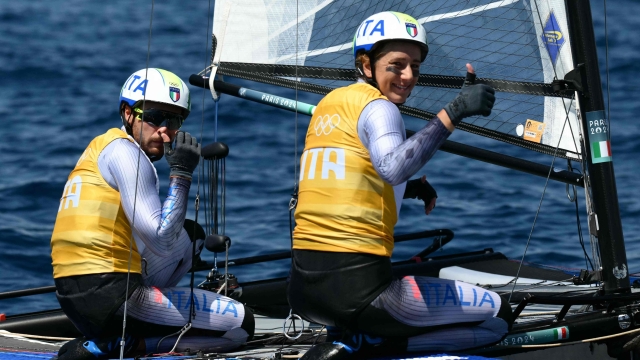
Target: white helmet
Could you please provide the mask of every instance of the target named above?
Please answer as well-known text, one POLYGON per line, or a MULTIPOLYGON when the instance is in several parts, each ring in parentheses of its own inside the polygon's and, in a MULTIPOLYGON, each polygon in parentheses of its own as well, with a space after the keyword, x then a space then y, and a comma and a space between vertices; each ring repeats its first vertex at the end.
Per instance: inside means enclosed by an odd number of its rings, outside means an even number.
POLYGON ((183 108, 183 115, 185 119, 190 111, 191 107, 189 90, 184 82, 178 76, 171 72, 157 68, 140 69, 130 76, 122 87, 120 95, 120 107, 124 101, 132 107, 137 103, 144 100, 168 104, 183 108))
POLYGON ((359 27, 354 37, 353 44, 353 50, 354 58, 360 50, 367 52, 372 50, 377 43, 393 40, 398 40, 414 42, 421 47, 422 57, 423 62, 428 52, 428 47, 426 31, 413 17, 403 13, 388 11, 373 14, 363 21, 359 27))

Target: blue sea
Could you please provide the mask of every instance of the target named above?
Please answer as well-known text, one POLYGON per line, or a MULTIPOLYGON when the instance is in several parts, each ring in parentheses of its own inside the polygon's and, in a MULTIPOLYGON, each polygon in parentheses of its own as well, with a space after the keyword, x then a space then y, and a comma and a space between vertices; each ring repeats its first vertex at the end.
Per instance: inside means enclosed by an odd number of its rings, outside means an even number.
MULTIPOLYGON (((69 0, 11 1, 0 1, 0 119, 0 292, 53 285, 49 242, 64 184, 77 159, 92 138, 121 123, 117 112, 119 89, 130 74, 146 66, 151 1, 92 1, 69 0)), ((294 183, 294 162, 295 114, 228 96, 222 96, 218 111, 218 140, 228 143, 226 231, 232 240, 231 259, 289 249, 290 244, 288 204, 294 183)), ((492 247, 512 258, 521 258, 545 187, 545 179, 439 151, 419 174, 426 174, 438 193, 437 206, 430 216, 424 216, 420 200, 405 200, 396 234, 446 227, 455 232, 455 239, 436 255, 443 255, 492 247)), ((622 0, 608 7, 609 85, 606 80, 604 14, 602 1, 592 1, 605 101, 610 94, 611 141, 622 222, 630 272, 640 272, 640 222, 640 184, 637 160, 640 156, 640 96, 634 71, 640 62, 640 1, 622 0)), ((210 21, 208 0, 185 2, 156 1, 148 66, 169 69, 185 80, 210 62, 210 21)), ((584 269, 585 260, 578 240, 575 205, 568 200, 565 184, 549 181, 526 255, 526 261, 584 269)), ((214 141, 214 104, 208 91, 192 87, 192 113, 183 128, 207 144, 214 141)), ((0 301, 0 312, 8 315, 58 307, 54 294, 0 301)), ((232 268, 241 282, 287 275, 288 260, 232 268)), ((497 151, 505 146, 458 130, 449 139, 497 151)), ((432 243, 430 239, 398 244, 393 260, 407 259, 432 243)), ((230 78, 229 82, 287 97, 295 97, 292 91, 230 78)), ((530 154, 524 149, 507 147, 509 155, 524 157, 550 165, 551 157, 530 154)), ((164 159, 156 164, 161 182, 161 197, 167 193, 168 168, 164 159)), ((586 229, 584 191, 577 189, 582 228, 586 229)), ((300 115, 298 119, 300 146, 310 118, 300 115)), ((321 96, 299 92, 299 100, 315 104, 321 96)), ((415 130, 423 122, 409 121, 408 127, 415 130)), ((190 193, 193 201, 198 190, 195 181, 190 193)), ((196 283, 204 279, 206 271, 196 275, 196 283)), ((188 217, 196 216, 192 200, 188 217)), ((555 165, 563 168, 567 162, 558 160, 555 165)), ((204 260, 213 261, 213 254, 207 253, 204 260)))

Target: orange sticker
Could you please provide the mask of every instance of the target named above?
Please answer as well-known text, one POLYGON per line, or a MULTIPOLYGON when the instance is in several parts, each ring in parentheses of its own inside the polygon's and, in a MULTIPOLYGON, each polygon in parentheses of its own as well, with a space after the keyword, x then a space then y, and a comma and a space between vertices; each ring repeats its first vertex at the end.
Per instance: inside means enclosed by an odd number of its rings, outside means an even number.
POLYGON ((542 122, 534 121, 536 120, 527 119, 525 126, 523 137, 526 140, 534 142, 539 143, 541 142, 541 138, 544 132, 545 124, 542 122))

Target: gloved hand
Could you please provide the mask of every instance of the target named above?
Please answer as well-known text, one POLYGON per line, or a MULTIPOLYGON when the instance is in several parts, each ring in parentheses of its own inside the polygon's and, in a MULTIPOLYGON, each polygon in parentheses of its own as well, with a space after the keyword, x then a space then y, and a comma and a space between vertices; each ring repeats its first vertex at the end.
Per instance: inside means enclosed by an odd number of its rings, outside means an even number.
POLYGON ((170 167, 170 176, 176 176, 190 179, 192 178, 192 174, 199 162, 200 154, 200 145, 195 137, 192 137, 188 132, 179 131, 176 136, 175 141, 175 148, 171 148, 172 142, 164 142, 164 154, 170 167))
POLYGON ((444 108, 454 126, 458 125, 462 119, 471 116, 478 115, 489 116, 495 101, 495 92, 493 88, 484 84, 474 84, 476 76, 471 65, 467 64, 468 71, 466 77, 465 82, 458 96, 449 103, 444 108))
POLYGON ((425 207, 425 212, 428 216, 435 205, 435 199, 437 198, 437 194, 435 190, 426 180, 426 176, 423 176, 420 178, 408 181, 406 186, 405 191, 403 198, 417 198, 424 201, 425 207))

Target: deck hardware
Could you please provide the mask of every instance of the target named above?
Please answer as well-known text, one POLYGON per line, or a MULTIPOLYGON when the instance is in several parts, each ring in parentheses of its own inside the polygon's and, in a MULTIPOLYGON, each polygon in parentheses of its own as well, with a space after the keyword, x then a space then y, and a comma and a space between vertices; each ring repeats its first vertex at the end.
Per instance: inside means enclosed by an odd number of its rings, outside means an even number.
POLYGON ((283 334, 287 339, 292 340, 296 340, 301 337, 304 331, 304 323, 302 319, 299 315, 295 314, 294 314, 291 309, 288 317, 284 319, 283 326, 283 334), (296 320, 299 320, 302 326, 301 327, 300 331, 294 336, 290 336, 287 331, 287 323, 290 319, 293 326, 295 332, 295 324, 296 320))

